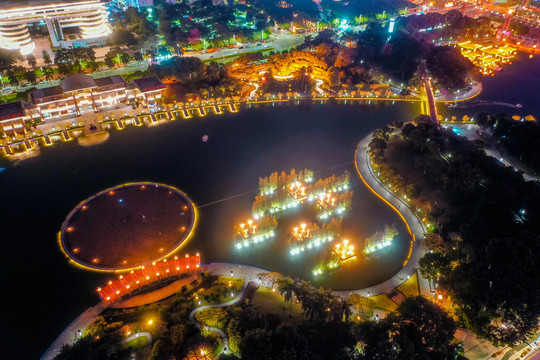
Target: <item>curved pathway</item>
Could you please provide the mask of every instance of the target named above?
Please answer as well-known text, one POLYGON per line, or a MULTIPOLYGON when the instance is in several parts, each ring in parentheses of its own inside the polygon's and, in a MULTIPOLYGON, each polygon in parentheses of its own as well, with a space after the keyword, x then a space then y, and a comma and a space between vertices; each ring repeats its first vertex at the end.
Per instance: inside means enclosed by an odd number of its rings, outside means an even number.
MULTIPOLYGON (((248 282, 245 278, 244 284, 242 288, 236 297, 227 302, 219 304, 214 304, 201 306, 192 310, 189 315, 189 319, 193 324, 197 326, 202 327, 200 323, 195 320, 195 314, 203 310, 211 308, 217 308, 235 305, 243 300, 246 290, 250 284, 254 284, 258 289, 259 284, 255 282, 251 281, 248 282)), ((220 353, 223 352, 227 354, 231 353, 228 339, 228 335, 222 330, 218 328, 212 327, 206 327, 206 330, 218 333, 222 340, 223 347, 220 353)))
POLYGON ((335 293, 345 298, 354 293, 366 296, 377 295, 383 293, 390 293, 395 288, 405 281, 406 278, 416 272, 420 258, 424 255, 425 251, 422 240, 427 230, 423 223, 405 201, 397 196, 383 185, 374 174, 370 164, 368 148, 373 132, 360 141, 356 152, 355 163, 358 174, 365 186, 395 211, 406 225, 408 231, 412 238, 410 251, 407 259, 401 270, 387 281, 365 289, 350 291, 335 291, 335 293))
POLYGON ((175 294, 182 290, 182 287, 189 284, 197 279, 197 275, 193 274, 191 276, 177 280, 165 286, 154 291, 134 296, 122 301, 118 301, 114 302, 110 305, 110 308, 119 309, 130 308, 152 303, 158 301, 162 300, 175 294))
POLYGON ((197 276, 193 276, 188 278, 180 279, 163 288, 154 291, 149 293, 138 295, 124 301, 109 304, 105 301, 102 301, 93 307, 89 308, 64 329, 39 360, 49 360, 54 358, 60 351, 64 344, 73 344, 79 330, 82 332, 95 321, 98 316, 109 307, 114 308, 127 308, 146 304, 162 300, 173 295, 181 290, 182 286, 194 280, 197 276))
POLYGON ((150 333, 148 332, 141 332, 134 334, 124 340, 123 343, 126 344, 131 341, 137 338, 142 336, 146 337, 148 342, 148 346, 151 346, 152 344, 152 337, 150 333))

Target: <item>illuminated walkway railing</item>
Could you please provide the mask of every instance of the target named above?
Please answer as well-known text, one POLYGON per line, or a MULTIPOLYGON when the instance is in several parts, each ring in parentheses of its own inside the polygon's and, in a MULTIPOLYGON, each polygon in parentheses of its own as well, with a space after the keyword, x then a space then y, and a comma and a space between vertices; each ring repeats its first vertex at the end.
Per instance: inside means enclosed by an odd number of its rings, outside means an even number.
POLYGON ((199 253, 193 256, 187 254, 183 257, 176 256, 171 259, 165 259, 159 262, 155 262, 148 266, 142 266, 126 275, 120 275, 118 279, 109 281, 105 287, 97 289, 101 299, 109 303, 113 302, 141 287, 152 283, 156 281, 190 272, 197 271, 200 267, 201 262, 199 253))

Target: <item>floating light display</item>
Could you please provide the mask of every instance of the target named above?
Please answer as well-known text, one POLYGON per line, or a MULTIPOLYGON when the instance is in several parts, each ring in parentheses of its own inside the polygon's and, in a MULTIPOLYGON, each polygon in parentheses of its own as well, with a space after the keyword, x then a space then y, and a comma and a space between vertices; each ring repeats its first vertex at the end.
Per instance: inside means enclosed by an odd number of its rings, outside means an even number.
POLYGON ((349 240, 345 239, 340 243, 336 244, 335 248, 334 249, 334 253, 339 256, 341 261, 346 261, 352 259, 356 257, 356 252, 354 251, 355 247, 354 245, 349 244, 349 240))
POLYGON ((246 223, 241 223, 238 228, 237 233, 244 238, 248 238, 254 236, 257 232, 257 225, 255 225, 253 220, 249 219, 246 223))
POLYGON ((274 230, 277 225, 274 218, 266 216, 257 221, 250 219, 235 226, 235 229, 237 234, 235 248, 240 249, 245 247, 249 247, 249 245, 258 243, 275 236, 274 230))
POLYGON ((305 240, 309 238, 311 238, 311 231, 309 227, 308 228, 306 223, 304 223, 297 227, 293 228, 293 230, 292 234, 295 240, 299 242, 303 242, 305 240))
POLYGON ((300 181, 296 181, 288 186, 287 189, 290 196, 296 200, 302 200, 306 198, 307 196, 306 190, 306 186, 302 183, 300 181))

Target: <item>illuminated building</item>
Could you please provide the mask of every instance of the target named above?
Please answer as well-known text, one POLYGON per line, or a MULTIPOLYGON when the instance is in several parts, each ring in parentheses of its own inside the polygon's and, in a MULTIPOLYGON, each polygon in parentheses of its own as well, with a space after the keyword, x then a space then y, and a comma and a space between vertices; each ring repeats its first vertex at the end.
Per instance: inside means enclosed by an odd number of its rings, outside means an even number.
POLYGON ((0 15, 0 47, 12 50, 18 50, 24 55, 32 53, 35 48, 35 43, 31 38, 28 26, 37 23, 47 27, 53 47, 83 47, 91 45, 102 45, 111 31, 110 25, 108 24, 106 7, 107 1, 103 0, 92 0, 71 2, 59 0, 54 3, 33 6, 31 1, 27 6, 12 7, 4 5, 0 15), (78 27, 80 31, 80 38, 67 40, 62 29, 78 27))
POLYGON ((102 111, 110 109, 118 104, 137 103, 150 108, 155 105, 157 100, 162 96, 165 86, 158 78, 152 77, 138 79, 129 84, 120 76, 114 76, 96 79, 84 74, 77 74, 62 80, 61 85, 52 87, 35 90, 31 96, 31 101, 24 103, 19 101, 0 105, 0 131, 6 134, 26 133, 25 122, 30 122, 37 119, 46 120, 61 117, 75 117, 85 113, 102 111))
POLYGON ((0 104, 0 128, 1 132, 11 135, 15 133, 23 134, 26 133, 25 121, 30 121, 31 117, 29 111, 25 109, 22 101, 12 102, 13 103, 0 104))
POLYGON ((166 86, 156 77, 146 77, 142 78, 133 80, 134 88, 134 96, 146 106, 155 106, 158 99, 162 97, 164 90, 166 86))
POLYGON ((108 105, 114 105, 121 102, 125 103, 128 99, 128 94, 125 81, 121 76, 114 76, 98 79, 93 79, 90 75, 78 74, 67 77, 61 81, 61 85, 35 90, 32 94, 32 99, 41 117, 45 119, 47 118, 66 115, 81 115, 81 113, 92 111, 96 112, 102 107, 108 105))

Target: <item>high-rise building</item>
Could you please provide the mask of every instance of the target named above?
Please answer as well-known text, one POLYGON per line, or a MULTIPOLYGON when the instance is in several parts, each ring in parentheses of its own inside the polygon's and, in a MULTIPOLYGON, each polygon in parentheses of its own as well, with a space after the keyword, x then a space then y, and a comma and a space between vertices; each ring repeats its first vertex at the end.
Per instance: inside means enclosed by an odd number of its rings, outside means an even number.
POLYGON ((66 1, 58 0, 53 3, 49 1, 30 1, 25 5, 5 3, 0 6, 0 48, 18 50, 24 55, 32 53, 35 48, 35 44, 30 35, 28 26, 37 23, 46 26, 50 36, 53 47, 66 47, 87 46, 101 39, 103 43, 112 30, 107 19, 106 0, 66 1), (63 29, 77 26, 80 30, 79 39, 66 39, 63 29))

